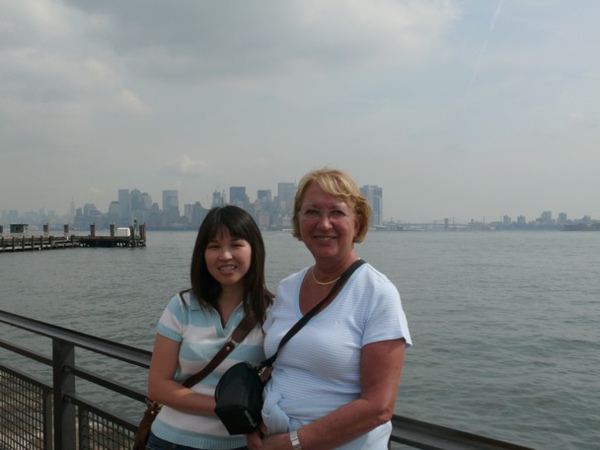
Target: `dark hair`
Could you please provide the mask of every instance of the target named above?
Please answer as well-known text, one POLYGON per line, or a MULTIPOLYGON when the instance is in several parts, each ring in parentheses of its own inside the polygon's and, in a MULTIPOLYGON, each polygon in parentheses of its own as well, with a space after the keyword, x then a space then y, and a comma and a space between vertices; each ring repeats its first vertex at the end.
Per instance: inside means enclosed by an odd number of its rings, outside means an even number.
POLYGON ((265 265, 265 248, 261 232, 250 214, 241 208, 231 205, 216 207, 210 210, 199 228, 193 252, 190 272, 192 291, 198 300, 201 306, 209 305, 218 310, 218 300, 222 290, 220 283, 210 274, 206 264, 205 252, 209 242, 222 231, 227 230, 230 236, 246 240, 251 245, 251 263, 248 271, 244 278, 244 309, 247 315, 252 315, 260 323, 264 322, 267 307, 272 303, 274 295, 266 288, 264 269, 265 265))

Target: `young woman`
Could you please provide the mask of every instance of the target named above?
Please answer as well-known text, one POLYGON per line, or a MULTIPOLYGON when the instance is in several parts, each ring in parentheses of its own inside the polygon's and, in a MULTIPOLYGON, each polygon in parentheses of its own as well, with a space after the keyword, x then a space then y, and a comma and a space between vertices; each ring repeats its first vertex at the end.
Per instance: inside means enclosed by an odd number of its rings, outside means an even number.
POLYGON ((262 325, 264 321, 266 308, 272 303, 273 295, 266 287, 264 277, 265 249, 260 231, 251 216, 240 208, 231 205, 212 209, 201 224, 194 247, 191 268, 191 290, 176 295, 171 299, 158 324, 149 377, 149 397, 164 405, 153 424, 146 450, 176 449, 245 449, 246 436, 230 436, 221 422, 214 414, 214 388, 223 373, 236 362, 243 361, 261 362, 264 358, 262 325), (212 373, 190 389, 183 387, 180 382, 202 369, 223 346, 236 327, 246 315, 253 315, 258 323, 244 340, 212 373))

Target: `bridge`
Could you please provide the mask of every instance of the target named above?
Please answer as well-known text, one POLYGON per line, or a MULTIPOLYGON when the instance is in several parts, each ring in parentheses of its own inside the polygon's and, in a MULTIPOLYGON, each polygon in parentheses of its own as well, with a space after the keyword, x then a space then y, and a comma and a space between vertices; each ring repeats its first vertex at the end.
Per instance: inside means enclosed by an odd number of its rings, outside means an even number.
POLYGON ((458 222, 453 219, 445 218, 438 220, 434 220, 430 222, 415 223, 409 222, 392 221, 388 222, 384 225, 373 226, 375 230, 388 231, 449 231, 469 228, 473 226, 474 223, 458 222))

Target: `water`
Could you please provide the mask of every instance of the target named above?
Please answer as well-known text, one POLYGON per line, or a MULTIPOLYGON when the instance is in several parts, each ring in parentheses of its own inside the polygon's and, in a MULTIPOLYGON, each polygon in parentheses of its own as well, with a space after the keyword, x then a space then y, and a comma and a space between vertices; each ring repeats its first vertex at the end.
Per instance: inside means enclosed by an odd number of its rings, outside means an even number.
MULTIPOLYGON (((598 418, 600 401, 600 232, 423 232, 369 233, 365 242, 356 246, 360 255, 384 273, 399 287, 415 345, 407 354, 395 413, 540 449, 600 449, 598 418)), ((188 274, 195 233, 148 232, 148 247, 133 249, 72 249, 0 255, 0 307, 8 311, 151 350, 156 323, 169 297, 189 285, 188 274)), ((303 245, 286 233, 266 232, 268 285, 274 290, 278 279, 311 263, 311 258, 303 245)), ((131 373, 112 367, 110 375, 123 378, 131 373)), ((9 337, 17 331, 1 326, 0 332, 9 337)), ((133 375, 142 386, 146 374, 133 375)))

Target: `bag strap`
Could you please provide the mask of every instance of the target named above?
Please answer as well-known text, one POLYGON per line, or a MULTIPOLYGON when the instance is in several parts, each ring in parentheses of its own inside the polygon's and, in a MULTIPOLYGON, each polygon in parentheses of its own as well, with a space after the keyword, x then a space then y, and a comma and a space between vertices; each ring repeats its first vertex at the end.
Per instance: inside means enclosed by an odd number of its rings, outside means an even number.
POLYGON ((265 368, 271 366, 274 362, 283 345, 289 341, 317 312, 339 289, 348 279, 358 267, 365 263, 363 259, 358 259, 350 265, 340 277, 324 299, 322 300, 299 320, 290 329, 282 339, 279 344, 276 352, 272 356, 261 363, 261 367, 265 368))
MULTIPOLYGON (((204 368, 184 381, 182 385, 188 388, 192 387, 212 372, 245 338, 254 327, 256 325, 256 321, 251 316, 245 316, 233 332, 224 345, 204 368)), ((181 292, 179 296, 183 296, 181 292)))

